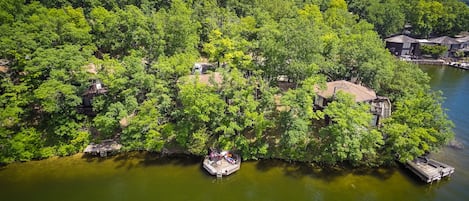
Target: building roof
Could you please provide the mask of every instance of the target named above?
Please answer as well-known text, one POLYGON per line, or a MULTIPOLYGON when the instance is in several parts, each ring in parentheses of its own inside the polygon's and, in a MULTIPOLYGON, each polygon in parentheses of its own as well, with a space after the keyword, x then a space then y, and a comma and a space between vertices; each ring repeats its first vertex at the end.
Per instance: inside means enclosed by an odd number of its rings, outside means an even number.
POLYGON ((88 64, 86 67, 85 66, 87 72, 93 74, 97 74, 97 68, 95 64, 93 63, 88 64))
POLYGON ((360 85, 355 84, 344 80, 339 80, 341 81, 335 81, 326 83, 327 87, 325 90, 318 90, 317 93, 320 96, 325 98, 329 98, 333 96, 337 91, 342 91, 346 93, 351 94, 355 96, 355 101, 358 102, 362 102, 376 99, 377 98, 376 94, 373 90, 360 85))
POLYGON ((0 66, 0 72, 7 73, 9 69, 7 68, 9 67, 4 66, 0 66))
POLYGON ((469 42, 469 36, 464 36, 466 37, 456 38, 456 41, 461 42, 459 43, 469 42))
POLYGON ((405 35, 398 35, 396 36, 390 37, 385 39, 386 42, 399 43, 417 43, 419 42, 415 39, 405 35))
POLYGON ((433 38, 429 39, 430 42, 438 44, 448 45, 455 44, 459 44, 460 42, 459 43, 456 39, 446 36, 440 36, 442 37, 433 38))
MULTIPOLYGON (((208 74, 204 74, 198 75, 199 78, 199 82, 202 83, 209 85, 211 85, 210 80, 213 74, 213 78, 215 82, 215 83, 220 84, 222 83, 222 75, 218 72, 213 72, 215 73, 208 74)), ((195 78, 197 75, 189 75, 189 79, 195 79, 195 78)))
POLYGON ((420 43, 432 43, 432 42, 426 39, 418 39, 416 40, 420 43))

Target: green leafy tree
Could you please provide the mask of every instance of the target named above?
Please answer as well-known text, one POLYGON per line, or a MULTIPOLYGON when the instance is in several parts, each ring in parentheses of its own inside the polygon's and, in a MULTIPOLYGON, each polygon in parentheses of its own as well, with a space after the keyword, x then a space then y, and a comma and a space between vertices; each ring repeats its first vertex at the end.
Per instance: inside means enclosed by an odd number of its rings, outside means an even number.
POLYGON ((393 70, 392 77, 385 82, 377 93, 379 94, 383 94, 391 99, 392 102, 404 97, 409 97, 422 91, 428 91, 430 88, 428 84, 421 84, 424 83, 429 83, 430 79, 427 74, 422 71, 419 67, 402 61, 395 61, 395 66, 393 70))
POLYGON ((0 3, 0 24, 12 23, 17 19, 14 19, 20 17, 23 12, 24 8, 24 5, 25 1, 23 0, 5 0, 0 3))
POLYGON ((436 45, 422 45, 420 48, 423 55, 430 55, 435 59, 440 57, 445 53, 448 51, 448 47, 444 46, 436 45))
POLYGON ((4 142, 2 149, 2 154, 0 157, 0 162, 5 163, 9 163, 15 161, 28 161, 32 159, 37 158, 41 155, 39 151, 43 144, 43 140, 41 138, 41 134, 33 128, 26 128, 28 129, 23 129, 9 139, 4 142))
MULTIPOLYGON (((198 78, 193 79, 187 78, 189 80, 183 81, 179 85, 179 91, 178 98, 182 106, 178 114, 179 121, 177 123, 180 130, 176 139, 179 144, 186 147, 193 137, 193 134, 204 129, 208 132, 216 129, 224 115, 223 110, 225 103, 218 95, 214 93, 214 88, 198 81, 198 78)), ((215 133, 208 133, 211 136, 215 133)), ((199 135, 194 137, 200 137, 199 135)))
POLYGON ((252 59, 247 52, 249 44, 249 42, 243 39, 232 39, 223 37, 223 34, 218 30, 213 30, 209 36, 209 43, 204 44, 204 52, 208 54, 211 61, 217 62, 219 68, 221 64, 232 65, 239 68, 245 68, 250 69, 252 59))
POLYGON ((331 119, 331 123, 327 126, 321 129, 320 134, 320 140, 321 154, 321 160, 330 164, 334 164, 347 161, 354 165, 362 164, 367 165, 371 165, 378 160, 378 150, 384 143, 381 133, 371 127, 372 116, 369 112, 370 105, 359 103, 355 103, 352 95, 346 94, 339 91, 336 95, 334 101, 328 104, 323 113, 331 119))
POLYGON ((388 1, 384 3, 378 2, 373 4, 367 8, 367 16, 365 17, 370 23, 374 25, 375 29, 383 38, 400 32, 403 28, 405 23, 405 14, 401 11, 400 6, 398 1, 388 1))
POLYGON ((314 87, 322 81, 320 77, 313 78, 309 78, 302 82, 302 87, 294 90, 290 90, 283 95, 281 99, 281 105, 286 109, 281 109, 279 121, 280 127, 282 131, 282 136, 280 142, 281 143, 284 156, 290 159, 299 160, 303 160, 309 157, 305 156, 309 153, 307 149, 314 138, 314 128, 312 124, 313 120, 319 120, 324 117, 322 111, 313 111, 313 103, 315 96, 314 87))
POLYGON ((127 149, 133 150, 137 149, 138 150, 157 151, 161 151, 165 143, 162 135, 160 131, 163 123, 162 116, 159 111, 157 99, 149 99, 142 103, 142 104, 137 110, 135 116, 129 117, 128 122, 129 120, 129 124, 123 131, 121 138, 123 144, 126 145, 127 149))
POLYGON ((452 122, 448 120, 444 111, 440 106, 442 101, 441 94, 437 93, 426 93, 422 91, 411 96, 400 99, 395 103, 395 109, 392 116, 385 124, 382 132, 387 136, 386 140, 386 146, 389 156, 397 156, 401 162, 413 159, 426 153, 435 150, 442 145, 448 142, 453 136, 452 128, 453 126, 452 122))
POLYGON ((409 16, 408 17, 411 23, 416 34, 424 37, 428 37, 435 29, 444 12, 443 4, 437 1, 428 1, 420 0, 413 6, 409 16))
POLYGON ((194 20, 192 17, 194 11, 185 3, 181 0, 176 0, 171 2, 171 8, 167 12, 163 12, 164 19, 165 21, 163 29, 165 34, 164 39, 166 43, 164 54, 170 56, 179 53, 183 53, 194 52, 199 42, 199 38, 197 32, 200 27, 200 23, 194 20))

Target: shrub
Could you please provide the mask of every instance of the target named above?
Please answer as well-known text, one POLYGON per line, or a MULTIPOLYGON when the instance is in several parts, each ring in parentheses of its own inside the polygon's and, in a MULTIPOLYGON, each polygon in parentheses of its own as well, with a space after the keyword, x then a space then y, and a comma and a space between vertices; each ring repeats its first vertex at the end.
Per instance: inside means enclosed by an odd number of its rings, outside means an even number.
POLYGON ((421 48, 422 54, 425 55, 430 55, 435 59, 440 57, 449 49, 445 46, 435 45, 422 45, 421 48))

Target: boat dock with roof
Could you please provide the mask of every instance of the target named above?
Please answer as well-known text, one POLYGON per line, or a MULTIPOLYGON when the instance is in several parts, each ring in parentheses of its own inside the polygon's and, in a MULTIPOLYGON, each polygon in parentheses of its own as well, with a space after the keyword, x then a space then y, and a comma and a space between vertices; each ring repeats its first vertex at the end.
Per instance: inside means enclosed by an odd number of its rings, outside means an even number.
POLYGON ((241 158, 236 154, 226 151, 219 152, 215 151, 213 151, 207 156, 206 156, 203 162, 203 166, 206 171, 210 174, 215 176, 216 175, 219 179, 223 176, 231 175, 232 174, 240 169, 241 162, 241 158))
POLYGON ((406 164, 407 169, 408 168, 418 176, 425 182, 428 183, 432 183, 433 181, 437 181, 442 179, 442 178, 451 176, 454 172, 454 168, 446 164, 424 157, 418 157, 412 161, 408 161, 406 164))

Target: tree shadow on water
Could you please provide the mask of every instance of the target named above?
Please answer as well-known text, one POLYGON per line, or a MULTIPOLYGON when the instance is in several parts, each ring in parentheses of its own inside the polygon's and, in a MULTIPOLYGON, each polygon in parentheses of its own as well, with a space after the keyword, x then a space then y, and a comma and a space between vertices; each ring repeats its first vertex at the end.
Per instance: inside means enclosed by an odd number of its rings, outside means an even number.
POLYGON ((312 178, 319 179, 329 182, 334 180, 339 177, 341 177, 350 173, 350 170, 341 168, 333 167, 320 167, 314 166, 310 164, 304 163, 297 163, 299 164, 295 164, 288 166, 284 167, 284 172, 286 176, 292 177, 298 179, 302 178, 307 176, 312 178))
POLYGON ((105 157, 101 157, 93 155, 87 155, 85 154, 81 157, 87 162, 92 163, 96 162, 100 163, 109 160, 111 160, 117 164, 116 168, 125 168, 129 169, 140 166, 148 166, 169 165, 188 166, 196 164, 202 161, 200 157, 191 155, 183 154, 162 155, 161 153, 142 151, 133 151, 131 152, 123 152, 113 155, 105 157))
POLYGON ((277 167, 281 167, 281 166, 285 165, 286 162, 281 160, 275 159, 265 159, 257 161, 256 166, 257 170, 264 172, 268 171, 273 168, 277 167))
POLYGON ((394 167, 386 167, 378 168, 364 167, 362 168, 354 168, 351 173, 355 175, 363 176, 367 175, 371 176, 380 180, 386 180, 392 177, 396 172, 396 168, 394 167))
POLYGON ((113 161, 118 164, 117 165, 116 168, 118 169, 123 168, 127 168, 125 169, 129 170, 133 168, 136 167, 136 162, 134 161, 138 161, 140 157, 140 153, 138 152, 130 152, 128 153, 121 153, 113 157, 113 161))
POLYGON ((4 164, 0 163, 0 171, 2 171, 6 169, 7 165, 8 164, 4 164))
POLYGON ((304 177, 309 177, 326 181, 326 182, 330 182, 340 177, 345 176, 349 174, 360 176, 370 176, 376 178, 380 180, 386 180, 392 177, 400 168, 391 167, 379 168, 363 167, 359 168, 346 165, 332 166, 318 166, 317 164, 313 164, 304 162, 289 162, 281 160, 260 160, 256 165, 257 170, 264 172, 274 168, 281 168, 283 172, 286 176, 291 177, 296 179, 300 179, 304 177))
POLYGON ((139 163, 139 165, 146 166, 156 166, 167 165, 186 166, 190 166, 195 165, 201 163, 202 159, 200 157, 191 155, 181 154, 164 155, 164 156, 159 153, 152 153, 148 152, 144 154, 142 159, 139 163))
POLYGON ((84 154, 80 157, 83 159, 87 162, 89 163, 98 162, 102 162, 109 159, 108 157, 102 157, 95 155, 88 154, 84 154))

